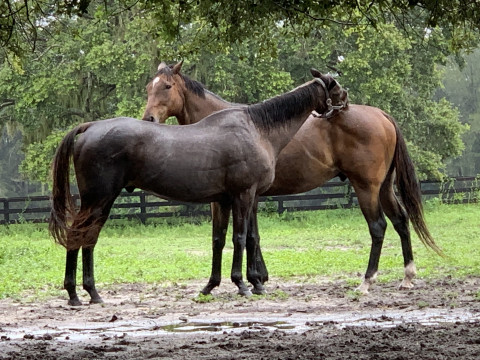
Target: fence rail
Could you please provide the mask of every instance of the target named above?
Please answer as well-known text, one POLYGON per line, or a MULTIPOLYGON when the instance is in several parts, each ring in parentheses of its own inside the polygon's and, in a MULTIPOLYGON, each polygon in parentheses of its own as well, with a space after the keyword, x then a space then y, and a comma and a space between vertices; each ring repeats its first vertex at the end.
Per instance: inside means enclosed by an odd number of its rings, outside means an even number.
MULTIPOLYGON (((259 208, 267 211, 281 213, 285 211, 316 210, 339 208, 349 208, 359 204, 355 193, 349 182, 330 181, 323 186, 303 194, 266 197, 260 197, 259 208)), ((110 216, 111 219, 138 219, 144 223, 150 218, 208 215, 210 213, 208 204, 195 204, 161 199, 151 194, 141 191, 130 193, 122 192, 113 206, 110 216)), ((471 203, 480 201, 480 177, 457 177, 444 182, 434 181, 421 181, 422 196, 424 200, 435 198, 447 203, 471 203)), ((0 224, 8 224, 20 222, 47 222, 50 211, 50 201, 48 196, 32 196, 29 197, 0 198, 0 224)), ((79 195, 74 195, 75 202, 79 205, 79 195)))

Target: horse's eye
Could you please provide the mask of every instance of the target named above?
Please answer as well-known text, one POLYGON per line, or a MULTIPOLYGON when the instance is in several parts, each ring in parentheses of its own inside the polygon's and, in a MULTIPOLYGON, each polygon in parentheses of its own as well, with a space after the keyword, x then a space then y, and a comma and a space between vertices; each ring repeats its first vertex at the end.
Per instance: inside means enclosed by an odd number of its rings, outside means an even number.
POLYGON ((165 86, 166 89, 170 89, 172 86, 173 85, 167 84, 165 86))

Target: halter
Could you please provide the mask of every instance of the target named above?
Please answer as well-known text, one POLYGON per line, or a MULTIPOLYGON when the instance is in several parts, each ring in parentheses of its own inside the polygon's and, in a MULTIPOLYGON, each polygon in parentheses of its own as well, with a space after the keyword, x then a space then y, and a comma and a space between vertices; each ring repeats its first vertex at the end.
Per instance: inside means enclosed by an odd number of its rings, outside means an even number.
POLYGON ((318 112, 314 110, 311 115, 314 117, 321 118, 329 118, 335 115, 334 111, 338 111, 338 112, 342 110, 346 107, 348 100, 347 100, 340 105, 332 105, 332 101, 329 95, 329 92, 326 85, 322 79, 315 77, 313 80, 320 84, 323 89, 325 93, 327 110, 323 114, 319 114, 318 112))

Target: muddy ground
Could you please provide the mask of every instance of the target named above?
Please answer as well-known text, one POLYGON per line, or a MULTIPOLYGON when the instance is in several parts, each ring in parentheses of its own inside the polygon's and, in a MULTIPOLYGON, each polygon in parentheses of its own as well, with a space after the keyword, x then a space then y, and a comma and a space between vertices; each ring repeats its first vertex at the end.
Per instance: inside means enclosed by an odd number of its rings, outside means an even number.
POLYGON ((0 359, 280 359, 480 359, 480 277, 460 280, 448 278, 441 281, 417 281, 413 290, 397 290, 397 284, 376 284, 368 295, 360 297, 353 293, 351 284, 325 280, 299 279, 285 283, 275 279, 267 284, 268 296, 246 299, 235 296, 235 288, 226 279, 214 293, 215 301, 199 302, 197 295, 203 284, 197 282, 166 286, 138 285, 120 285, 107 288, 99 286, 105 305, 66 306, 66 297, 30 302, 26 299, 20 302, 9 300, 0 301, 0 359))

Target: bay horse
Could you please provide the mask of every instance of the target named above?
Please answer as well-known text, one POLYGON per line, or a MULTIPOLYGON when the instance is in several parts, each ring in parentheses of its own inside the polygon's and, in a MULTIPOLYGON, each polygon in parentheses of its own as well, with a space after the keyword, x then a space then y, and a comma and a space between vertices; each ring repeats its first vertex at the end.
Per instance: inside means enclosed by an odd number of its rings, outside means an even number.
MULTIPOLYGON (((336 176, 342 180, 349 179, 357 195, 359 206, 367 223, 371 239, 371 249, 367 268, 363 281, 357 290, 366 294, 377 277, 380 256, 387 224, 384 214, 389 218, 400 238, 404 262, 404 278, 398 288, 413 288, 412 280, 416 274, 409 227, 409 221, 423 244, 442 256, 442 252, 436 244, 427 227, 424 220, 420 189, 413 164, 400 129, 393 118, 378 108, 364 105, 349 104, 343 111, 335 111, 323 117, 310 116, 277 158, 274 181, 270 188, 262 194, 267 196, 300 193, 315 189, 336 176), (394 190, 394 184, 398 190, 399 200, 394 190)), ((228 102, 204 88, 202 84, 181 73, 182 62, 169 66, 161 62, 156 74, 146 87, 148 97, 143 120, 161 123, 171 116, 176 117, 180 125, 196 123, 213 112, 228 108, 246 106, 228 102)), ((221 282, 221 261, 229 215, 225 208, 212 203, 213 230, 212 235, 212 270, 210 278, 202 293, 207 294, 221 282)), ((268 274, 259 245, 258 223, 253 215, 247 236, 247 276, 260 277, 264 283, 268 279, 268 274)), ((253 288, 254 293, 262 293, 261 288, 253 288)))
MULTIPOLYGON (((69 132, 62 140, 53 159, 52 170, 53 175, 52 206, 49 229, 56 242, 64 246, 67 250, 64 286, 68 293, 70 305, 81 305, 76 290, 76 273, 78 253, 82 247, 83 275, 83 287, 90 294, 92 304, 103 302, 95 287, 93 265, 93 252, 101 229, 108 217, 111 207, 123 188, 131 189, 138 188, 151 192, 163 198, 202 203, 215 201, 223 213, 232 210, 234 253, 231 276, 241 295, 251 295, 242 278, 242 265, 249 219, 258 196, 269 188, 274 179, 276 159, 281 150, 291 139, 312 111, 325 112, 334 104, 339 106, 347 100, 347 93, 333 77, 311 70, 314 79, 285 94, 248 107, 227 109, 215 113, 189 126, 160 125, 130 118, 118 118, 81 124, 69 132), (72 156, 81 201, 80 210, 76 210, 70 193, 69 176, 70 160, 72 156)), ((260 278, 250 279, 258 287, 262 287, 260 278)))

